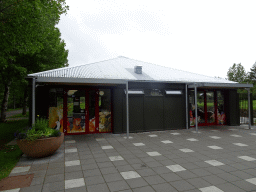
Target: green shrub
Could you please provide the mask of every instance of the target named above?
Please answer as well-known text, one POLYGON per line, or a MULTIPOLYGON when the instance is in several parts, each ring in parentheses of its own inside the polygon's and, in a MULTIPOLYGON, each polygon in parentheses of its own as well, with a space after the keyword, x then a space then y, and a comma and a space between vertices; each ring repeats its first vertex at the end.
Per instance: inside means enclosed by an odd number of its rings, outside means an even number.
POLYGON ((48 126, 49 124, 47 119, 37 119, 35 123, 32 128, 28 128, 24 129, 21 131, 16 132, 14 136, 18 139, 25 139, 29 141, 33 141, 42 138, 53 137, 57 137, 61 135, 60 131, 58 130, 53 129, 48 126))

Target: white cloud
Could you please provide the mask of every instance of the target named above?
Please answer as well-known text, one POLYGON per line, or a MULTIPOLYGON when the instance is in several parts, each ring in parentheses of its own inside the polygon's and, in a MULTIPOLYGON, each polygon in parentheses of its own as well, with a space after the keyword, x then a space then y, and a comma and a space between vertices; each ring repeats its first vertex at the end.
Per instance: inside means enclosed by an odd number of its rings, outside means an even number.
POLYGON ((256 3, 255 1, 244 1, 240 0, 226 1, 185 0, 177 1, 168 0, 164 1, 142 0, 138 1, 132 0, 109 0, 99 1, 101 0, 75 1, 67 0, 67 4, 71 7, 67 15, 62 17, 59 26, 60 30, 69 50, 69 62, 70 66, 108 59, 121 55, 135 59, 211 76, 218 76, 225 77, 229 67, 234 63, 241 63, 248 71, 256 60, 256 50, 255 46, 256 42, 256 29, 255 22, 256 14, 254 10, 256 3))

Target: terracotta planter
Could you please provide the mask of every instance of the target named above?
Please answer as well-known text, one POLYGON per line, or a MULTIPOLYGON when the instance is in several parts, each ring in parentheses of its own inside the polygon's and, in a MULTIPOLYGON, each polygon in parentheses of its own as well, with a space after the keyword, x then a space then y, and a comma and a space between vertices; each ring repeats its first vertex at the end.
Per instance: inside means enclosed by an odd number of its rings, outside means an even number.
POLYGON ((52 137, 40 139, 34 141, 18 140, 17 139, 17 144, 23 153, 30 157, 37 158, 49 156, 53 154, 59 148, 63 142, 64 138, 64 133, 61 133, 61 136, 57 137, 52 137))

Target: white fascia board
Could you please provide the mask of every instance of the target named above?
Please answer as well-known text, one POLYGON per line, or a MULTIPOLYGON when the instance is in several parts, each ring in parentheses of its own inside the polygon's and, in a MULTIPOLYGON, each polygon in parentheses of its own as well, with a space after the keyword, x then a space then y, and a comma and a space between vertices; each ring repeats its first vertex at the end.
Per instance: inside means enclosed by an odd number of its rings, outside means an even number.
POLYGON ((167 95, 181 95, 182 93, 182 91, 180 90, 165 90, 166 94, 167 95))
POLYGON ((253 87, 253 84, 248 84, 232 83, 193 83, 195 84, 190 84, 189 83, 188 88, 195 88, 195 86, 198 87, 213 87, 228 88, 249 88, 253 87))
POLYGON ((54 83, 87 83, 104 84, 124 84, 128 81, 116 79, 97 79, 79 78, 71 78, 53 77, 37 77, 37 82, 54 83))

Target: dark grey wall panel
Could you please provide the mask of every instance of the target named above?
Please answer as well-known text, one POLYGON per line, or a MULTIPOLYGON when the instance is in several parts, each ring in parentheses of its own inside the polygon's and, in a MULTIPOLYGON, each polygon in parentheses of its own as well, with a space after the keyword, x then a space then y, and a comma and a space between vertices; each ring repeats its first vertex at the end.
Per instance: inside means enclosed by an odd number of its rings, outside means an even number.
POLYGON ((186 126, 186 111, 185 96, 183 92, 183 95, 175 96, 166 96, 164 99, 164 129, 170 129, 185 128, 186 126))
POLYGON ((145 129, 146 131, 157 130, 163 130, 164 128, 164 117, 163 102, 164 96, 155 96, 157 97, 151 96, 148 97, 144 97, 144 123, 145 129))
POLYGON ((113 110, 112 108, 113 114, 113 133, 119 133, 123 132, 123 100, 122 102, 123 94, 123 89, 113 89, 112 99, 113 105, 112 104, 113 110))
MULTIPOLYGON (((144 118, 143 114, 144 110, 144 104, 143 106, 144 100, 144 96, 129 96, 129 131, 132 132, 140 132, 144 130, 144 118)), ((124 96, 123 113, 123 132, 126 132, 126 126, 127 128, 126 119, 126 99, 124 96)))
POLYGON ((229 90, 228 95, 228 108, 227 110, 229 111, 228 116, 228 121, 229 125, 234 126, 240 125, 239 108, 239 98, 237 92, 237 90, 229 90))

